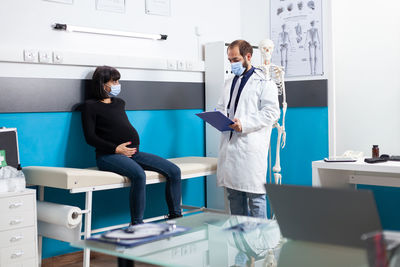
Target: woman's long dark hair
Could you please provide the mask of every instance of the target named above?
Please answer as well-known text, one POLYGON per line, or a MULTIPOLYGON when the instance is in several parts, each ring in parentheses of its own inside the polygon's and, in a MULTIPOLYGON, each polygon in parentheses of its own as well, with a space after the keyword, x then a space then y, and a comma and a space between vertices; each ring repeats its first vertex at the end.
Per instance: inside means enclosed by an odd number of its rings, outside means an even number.
POLYGON ((115 81, 119 80, 121 75, 120 74, 118 70, 112 67, 108 66, 100 66, 98 67, 97 67, 93 75, 92 80, 92 96, 96 99, 101 100, 109 97, 107 93, 104 89, 104 84, 110 81, 115 81))

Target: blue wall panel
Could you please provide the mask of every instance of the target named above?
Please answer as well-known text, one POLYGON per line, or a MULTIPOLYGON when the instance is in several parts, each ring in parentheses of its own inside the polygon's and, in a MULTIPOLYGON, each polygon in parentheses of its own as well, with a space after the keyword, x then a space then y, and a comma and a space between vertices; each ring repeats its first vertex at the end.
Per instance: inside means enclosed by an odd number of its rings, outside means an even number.
MULTIPOLYGON (((287 134, 286 139, 286 145, 281 151, 282 184, 312 185, 312 173, 311 162, 328 156, 329 152, 328 125, 328 107, 308 107, 306 108, 288 108, 286 115, 286 122, 285 126, 287 134)), ((275 163, 276 140, 277 130, 274 128, 272 135, 272 168, 275 163)))
MULTIPOLYGON (((95 158, 94 149, 86 144, 83 135, 79 112, 65 112, 60 113, 0 113, 0 127, 17 128, 18 132, 20 156, 22 166, 90 167, 95 165, 95 158)), ((159 110, 155 111, 127 111, 128 117, 138 131, 141 138, 141 150, 147 152, 154 153, 167 158, 189 156, 204 156, 204 126, 203 121, 193 114, 203 111, 201 110, 159 110)), ((93 229, 115 224, 126 223, 130 221, 128 198, 129 188, 94 192, 93 197, 93 220, 92 225, 93 229)), ((147 201, 145 217, 159 216, 168 213, 164 197, 165 184, 155 184, 147 187, 147 201)), ((183 203, 191 205, 204 206, 204 182, 202 177, 183 181, 182 185, 183 197, 183 203)), ((46 188, 45 193, 45 200, 59 203, 84 207, 84 194, 71 194, 65 190, 46 188)), ((67 243, 49 239, 44 239, 43 246, 43 257, 45 258, 74 251, 67 243)))
MULTIPOLYGON (((328 107, 317 107, 295 108, 287 108, 285 128, 287 134, 286 139, 286 146, 280 151, 280 162, 282 178, 282 184, 291 184, 312 186, 312 171, 311 162, 328 156, 329 152, 328 121, 328 107)), ((277 130, 274 128, 271 136, 271 147, 272 159, 271 169, 275 165, 277 130)), ((270 216, 270 207, 268 204, 268 216, 270 216)), ((272 181, 274 184, 273 171, 272 173, 272 181)), ((267 179, 269 182, 269 173, 267 179)))
MULTIPOLYGON (((287 134, 287 139, 286 146, 281 152, 282 182, 285 184, 308 185, 312 186, 312 174, 311 161, 320 160, 328 156, 328 108, 289 108, 287 112, 286 126, 287 134)), ((377 205, 383 228, 393 230, 400 230, 400 213, 393 211, 397 209, 397 203, 400 203, 400 188, 358 185, 358 189, 367 189, 373 191, 377 205)), ((272 166, 275 162, 275 147, 272 148, 273 156, 272 166)), ((272 137, 276 141, 276 130, 274 130, 272 137)))
POLYGON ((357 188, 360 189, 364 189, 371 190, 374 194, 378 210, 383 228, 387 230, 395 230, 400 231, 400 213, 396 211, 400 202, 400 188, 386 187, 376 186, 358 185, 357 188))

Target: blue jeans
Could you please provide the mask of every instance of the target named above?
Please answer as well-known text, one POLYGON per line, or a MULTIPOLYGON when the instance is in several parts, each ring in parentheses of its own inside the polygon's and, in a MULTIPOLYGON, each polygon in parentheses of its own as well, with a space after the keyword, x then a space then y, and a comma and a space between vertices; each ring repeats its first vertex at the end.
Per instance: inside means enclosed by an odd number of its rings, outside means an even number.
POLYGON ((136 152, 131 158, 121 154, 113 154, 101 156, 97 159, 97 165, 100 170, 114 172, 129 178, 131 182, 130 195, 130 205, 131 223, 134 224, 142 223, 146 204, 146 176, 144 170, 148 170, 158 172, 166 177, 166 186, 165 195, 168 208, 170 214, 181 215, 181 171, 175 164, 165 159, 153 154, 142 152, 136 152))
POLYGON ((266 218, 266 194, 258 194, 245 192, 232 189, 226 187, 228 194, 228 198, 230 205, 230 210, 232 215, 239 215, 257 217, 262 218, 266 218))

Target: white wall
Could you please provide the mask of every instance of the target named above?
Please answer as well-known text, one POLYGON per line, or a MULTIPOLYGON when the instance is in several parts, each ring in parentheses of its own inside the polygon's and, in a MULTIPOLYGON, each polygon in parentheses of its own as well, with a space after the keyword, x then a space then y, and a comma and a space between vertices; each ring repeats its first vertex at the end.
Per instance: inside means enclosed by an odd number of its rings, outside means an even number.
POLYGON ((379 145, 381 153, 400 155, 400 77, 399 73, 400 51, 400 21, 398 13, 400 9, 400 3, 396 0, 375 1, 355 0, 350 1, 336 0, 332 2, 333 30, 333 43, 335 50, 334 66, 336 102, 336 150, 338 155, 349 149, 364 152, 366 156, 371 156, 371 148, 373 144, 379 145))
MULTIPOLYGON (((0 77, 36 77, 77 78, 88 77, 93 67, 58 66, 54 65, 13 63, 5 62, 9 58, 22 58, 23 49, 30 49, 114 55, 148 58, 173 58, 193 60, 200 60, 195 27, 199 27, 201 32, 200 43, 216 41, 229 41, 239 38, 244 38, 256 45, 261 38, 269 35, 269 1, 257 0, 207 0, 201 1, 171 0, 171 17, 145 15, 143 1, 126 0, 126 12, 122 14, 95 10, 95 0, 79 1, 75 0, 73 6, 38 0, 0 0, 0 77), (86 26, 129 31, 168 34, 168 41, 156 41, 78 33, 56 32, 49 26, 55 22, 86 26)), ((369 156, 371 144, 379 144, 383 153, 400 154, 400 126, 399 115, 400 107, 397 103, 400 98, 400 80, 397 66, 400 61, 400 20, 397 14, 400 4, 397 0, 386 0, 382 2, 358 0, 349 1, 324 1, 326 12, 332 4, 332 33, 325 28, 324 41, 328 52, 325 56, 328 76, 324 77, 330 79, 329 88, 330 132, 337 132, 330 135, 330 150, 340 154, 349 149, 364 151, 369 156), (329 74, 329 68, 334 66, 333 71, 329 74), (330 59, 334 52, 334 59, 330 59)), ((205 81, 202 72, 191 73, 172 71, 127 69, 122 70, 124 79, 148 80, 205 81)), ((329 11, 325 18, 329 18, 329 11)))
POLYGON ((269 11, 269 1, 263 0, 241 0, 240 4, 241 18, 241 30, 242 38, 248 41, 253 45, 258 46, 259 42, 263 39, 268 38, 270 35, 269 24, 270 26, 269 11))
MULTIPOLYGON (((0 61, 12 61, 16 58, 23 60, 23 49, 58 51, 69 53, 94 54, 103 55, 106 60, 108 55, 118 55, 124 57, 159 58, 168 58, 198 61, 203 59, 199 57, 198 40, 195 31, 195 27, 199 27, 201 35, 200 43, 223 40, 231 40, 240 36, 240 20, 232 20, 231 18, 240 16, 240 0, 205 0, 201 1, 171 0, 171 17, 145 15, 145 0, 127 0, 125 13, 115 13, 95 10, 96 0, 89 0, 85 1, 77 0, 71 5, 39 0, 1 0, 0 7, 0 61), (156 41, 122 37, 96 35, 92 34, 59 32, 51 29, 51 25, 56 22, 75 25, 135 32, 168 34, 168 41, 156 41)), ((15 64, 0 63, 0 75, 5 77, 4 73, 22 76, 29 75, 30 72, 46 75, 46 69, 61 74, 68 68, 51 65, 47 68, 38 64, 15 64)), ((194 75, 181 73, 182 77, 194 75)))

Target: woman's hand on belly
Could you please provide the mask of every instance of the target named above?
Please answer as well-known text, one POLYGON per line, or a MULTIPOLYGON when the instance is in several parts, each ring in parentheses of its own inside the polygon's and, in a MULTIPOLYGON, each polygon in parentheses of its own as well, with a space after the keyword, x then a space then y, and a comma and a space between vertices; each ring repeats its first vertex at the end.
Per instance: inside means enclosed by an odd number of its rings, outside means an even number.
POLYGON ((127 156, 127 157, 131 157, 137 152, 137 148, 132 148, 126 147, 132 143, 130 142, 126 142, 121 144, 116 147, 115 152, 117 154, 121 154, 127 156))

